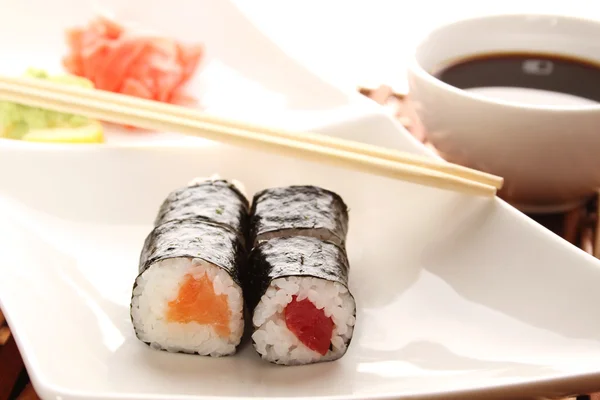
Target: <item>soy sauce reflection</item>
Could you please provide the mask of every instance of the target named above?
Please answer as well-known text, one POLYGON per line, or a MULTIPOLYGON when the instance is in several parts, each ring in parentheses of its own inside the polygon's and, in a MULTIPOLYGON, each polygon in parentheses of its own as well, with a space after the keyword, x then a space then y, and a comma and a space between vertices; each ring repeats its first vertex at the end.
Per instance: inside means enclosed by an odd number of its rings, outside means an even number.
POLYGON ((442 81, 457 88, 481 93, 481 94, 506 100, 546 105, 576 105, 600 103, 600 65, 592 61, 559 54, 527 53, 490 53, 479 54, 449 62, 437 68, 432 74, 442 81))

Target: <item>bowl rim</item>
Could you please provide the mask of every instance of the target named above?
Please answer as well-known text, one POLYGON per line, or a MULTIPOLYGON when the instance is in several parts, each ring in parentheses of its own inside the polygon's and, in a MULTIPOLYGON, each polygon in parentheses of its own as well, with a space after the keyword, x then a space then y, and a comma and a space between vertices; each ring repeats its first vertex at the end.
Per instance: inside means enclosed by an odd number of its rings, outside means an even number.
POLYGON ((510 19, 551 18, 558 18, 572 22, 596 25, 600 31, 600 20, 585 17, 569 15, 563 15, 556 13, 503 13, 485 14, 463 18, 457 18, 439 25, 425 32, 418 40, 408 61, 407 69, 409 93, 413 92, 410 88, 414 87, 412 75, 428 85, 444 91, 465 100, 475 101, 490 106, 504 107, 514 111, 519 110, 552 113, 565 113, 575 115, 586 114, 592 112, 600 112, 600 103, 592 105, 540 105, 521 103, 489 97, 459 89, 442 81, 427 71, 418 61, 416 53, 426 40, 434 34, 449 28, 454 25, 479 21, 510 19))

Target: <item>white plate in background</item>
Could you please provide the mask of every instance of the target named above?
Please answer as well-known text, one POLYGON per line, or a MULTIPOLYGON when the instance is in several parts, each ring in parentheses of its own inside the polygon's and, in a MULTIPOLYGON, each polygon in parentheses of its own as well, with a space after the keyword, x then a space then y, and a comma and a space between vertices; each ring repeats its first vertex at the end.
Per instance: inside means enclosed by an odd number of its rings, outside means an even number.
MULTIPOLYGON (((231 1, 192 0, 176 0, 167 2, 106 0, 102 1, 72 0, 45 1, 37 0, 0 0, 0 25, 6 33, 0 41, 4 61, 0 67, 0 73, 21 74, 29 67, 43 68, 54 73, 64 72, 60 60, 68 53, 64 34, 68 28, 86 25, 90 19, 99 14, 105 14, 134 29, 147 30, 188 43, 204 43, 207 56, 185 89, 199 100, 199 107, 210 113, 248 121, 299 130, 304 130, 332 122, 377 113, 377 107, 354 92, 345 92, 330 85, 288 56, 250 22, 231 1)), ((107 142, 111 144, 149 142, 169 143, 175 140, 199 141, 171 133, 134 134, 116 129, 107 129, 107 142)), ((396 133, 391 137, 371 133, 363 135, 364 140, 394 147, 401 146, 396 133)))
POLYGON ((476 2, 469 0, 455 0, 451 2, 439 0, 402 1, 394 0, 363 0, 355 1, 333 0, 255 0, 251 1, 233 0, 252 22, 292 57, 329 82, 346 90, 353 90, 360 85, 375 87, 381 84, 391 85, 396 91, 403 92, 407 90, 405 71, 408 60, 420 37, 439 24, 459 18, 492 13, 520 13, 525 12, 554 13, 600 19, 600 8, 596 0, 547 0, 543 2, 536 0, 508 0, 492 2, 476 2))

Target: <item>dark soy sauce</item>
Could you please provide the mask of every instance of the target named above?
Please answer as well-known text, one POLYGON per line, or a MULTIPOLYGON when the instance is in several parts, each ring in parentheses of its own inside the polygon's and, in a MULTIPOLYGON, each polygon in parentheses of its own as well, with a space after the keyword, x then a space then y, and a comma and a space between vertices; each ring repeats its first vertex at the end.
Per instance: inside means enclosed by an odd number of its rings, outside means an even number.
POLYGON ((515 102, 540 105, 586 105, 600 103, 600 65, 590 61, 562 55, 535 53, 491 53, 489 54, 480 54, 446 63, 432 73, 440 80, 452 86, 489 97, 515 102))

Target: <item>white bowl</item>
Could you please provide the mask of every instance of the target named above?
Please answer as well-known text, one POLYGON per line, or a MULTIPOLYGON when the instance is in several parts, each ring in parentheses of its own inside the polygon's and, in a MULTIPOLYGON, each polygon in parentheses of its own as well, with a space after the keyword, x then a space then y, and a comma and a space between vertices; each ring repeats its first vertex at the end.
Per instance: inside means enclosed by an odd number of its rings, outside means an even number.
POLYGON ((475 54, 503 51, 518 51, 566 54, 600 62, 600 23, 579 18, 553 15, 514 14, 478 17, 458 21, 433 29, 418 45, 408 71, 410 94, 428 134, 429 139, 446 159, 503 176, 506 182, 502 195, 511 202, 528 211, 562 211, 586 200, 600 185, 600 136, 597 131, 600 124, 600 105, 534 105, 502 100, 455 88, 431 75, 432 70, 450 60, 475 54))

